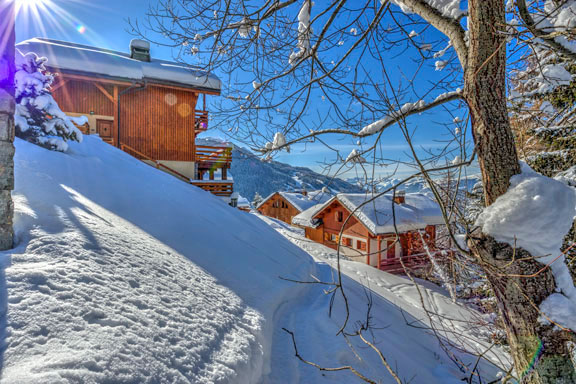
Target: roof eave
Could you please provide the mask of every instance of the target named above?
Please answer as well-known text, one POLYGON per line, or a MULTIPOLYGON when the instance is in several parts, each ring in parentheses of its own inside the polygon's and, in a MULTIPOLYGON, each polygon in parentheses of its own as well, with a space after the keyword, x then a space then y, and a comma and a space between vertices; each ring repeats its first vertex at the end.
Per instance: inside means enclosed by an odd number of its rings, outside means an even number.
POLYGON ((143 83, 145 82, 151 85, 169 86, 186 89, 192 91, 197 91, 200 93, 204 93, 216 95, 221 95, 221 89, 206 87, 199 87, 188 84, 168 81, 164 81, 152 78, 133 79, 129 78, 113 76, 102 74, 67 69, 46 65, 46 67, 50 72, 63 74, 64 76, 69 75, 74 75, 106 80, 128 85, 135 83, 143 83))

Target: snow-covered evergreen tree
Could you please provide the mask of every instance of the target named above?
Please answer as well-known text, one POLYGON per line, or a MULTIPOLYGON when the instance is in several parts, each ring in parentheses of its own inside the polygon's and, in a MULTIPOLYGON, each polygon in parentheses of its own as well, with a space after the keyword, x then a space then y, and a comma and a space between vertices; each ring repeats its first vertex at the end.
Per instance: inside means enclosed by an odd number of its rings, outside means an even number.
POLYGON ((15 117, 16 135, 23 139, 52 150, 66 151, 68 147, 67 140, 82 142, 82 134, 75 124, 82 125, 87 123, 87 117, 72 117, 65 114, 60 108, 50 93, 50 87, 54 80, 54 76, 48 73, 44 64, 48 59, 40 58, 34 53, 23 55, 17 52, 16 59, 15 90, 16 108, 15 117))
POLYGON ((256 192, 253 198, 252 206, 255 208, 258 207, 263 200, 262 196, 257 192, 256 192))

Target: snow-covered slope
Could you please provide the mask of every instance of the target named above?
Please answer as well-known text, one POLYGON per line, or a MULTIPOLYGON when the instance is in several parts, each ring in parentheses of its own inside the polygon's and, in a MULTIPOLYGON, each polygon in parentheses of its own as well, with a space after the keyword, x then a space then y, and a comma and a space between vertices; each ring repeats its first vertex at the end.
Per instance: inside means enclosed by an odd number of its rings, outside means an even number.
POLYGON ((263 161, 248 150, 237 146, 233 151, 232 174, 236 183, 234 187, 237 192, 251 200, 257 191, 263 198, 277 191, 299 191, 304 187, 308 190, 320 190, 325 187, 334 192, 351 193, 358 193, 363 191, 358 187, 340 179, 322 175, 304 167, 296 167, 286 164, 274 161, 268 162, 263 161))
POLYGON ((226 205, 211 195, 152 168, 89 135, 84 144, 72 146, 69 154, 57 153, 17 140, 15 201, 18 244, 12 255, 12 264, 6 271, 6 285, 8 289, 8 317, 2 381, 6 383, 97 382, 171 382, 175 383, 254 382, 260 377, 267 355, 274 311, 292 295, 297 295, 298 287, 278 279, 279 275, 303 277, 315 269, 311 259, 259 220, 226 205))
MULTIPOLYGON (((343 304, 337 296, 329 318, 330 296, 324 294, 325 286, 292 283, 278 277, 307 280, 317 277, 328 282, 334 275, 330 265, 317 262, 254 215, 232 209, 214 196, 146 165, 89 135, 83 144, 72 143, 70 153, 57 153, 17 140, 15 205, 16 249, 2 255, 11 261, 0 276, 0 300, 8 315, 0 317, 0 327, 3 343, 1 383, 349 383, 359 381, 351 372, 322 372, 295 359, 290 338, 281 328, 294 330, 300 351, 306 359, 328 367, 350 364, 378 382, 390 382, 391 378, 379 361, 379 356, 356 339, 349 346, 343 338, 335 336, 343 317, 343 304)), ((372 313, 376 343, 403 380, 415 383, 459 383, 470 373, 457 368, 439 344, 438 339, 423 329, 406 323, 424 324, 418 316, 407 313, 388 299, 375 295, 372 313)), ((349 331, 366 316, 366 288, 352 279, 345 279, 351 312, 349 331)), ((451 353, 473 367, 477 358, 450 347, 451 353)), ((483 360, 478 367, 483 376, 493 378, 497 370, 483 360)))

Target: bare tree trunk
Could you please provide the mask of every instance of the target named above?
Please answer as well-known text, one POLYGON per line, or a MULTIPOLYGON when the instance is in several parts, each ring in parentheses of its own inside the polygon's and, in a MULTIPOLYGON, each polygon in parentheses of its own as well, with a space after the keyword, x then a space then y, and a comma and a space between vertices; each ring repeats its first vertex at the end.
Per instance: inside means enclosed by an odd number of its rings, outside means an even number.
POLYGON ((0 250, 10 249, 13 244, 13 204, 11 195, 14 185, 14 113, 15 105, 14 98, 15 48, 14 15, 14 0, 0 0, 0 126, 0 250))
MULTIPOLYGON (((555 281, 550 269, 529 278, 511 276, 534 274, 543 267, 524 250, 514 250, 509 245, 499 243, 485 234, 476 233, 470 243, 471 248, 483 266, 495 294, 508 337, 517 373, 524 383, 553 384, 576 383, 576 374, 565 342, 574 338, 572 333, 555 329, 551 326, 539 324, 539 304, 555 290, 555 281)), ((505 36, 501 32, 505 30, 505 2, 501 0, 469 0, 469 54, 465 71, 465 97, 471 112, 473 133, 483 180, 486 205, 490 205, 509 188, 510 177, 520 172, 517 153, 509 120, 506 102, 506 49, 505 36)))

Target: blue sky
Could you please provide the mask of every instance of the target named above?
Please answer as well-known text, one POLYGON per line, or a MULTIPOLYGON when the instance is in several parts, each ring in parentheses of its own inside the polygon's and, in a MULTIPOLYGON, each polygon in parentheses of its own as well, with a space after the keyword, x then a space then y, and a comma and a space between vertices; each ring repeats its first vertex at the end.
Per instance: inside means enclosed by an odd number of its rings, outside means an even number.
MULTIPOLYGON (((35 12, 23 8, 17 19, 17 40, 21 41, 33 37, 46 37, 123 51, 127 51, 129 43, 133 37, 129 32, 128 18, 144 18, 149 1, 145 0, 50 0, 51 3, 35 12)), ((428 149, 441 148, 447 132, 446 127, 439 123, 451 123, 452 117, 439 109, 433 112, 414 117, 409 119, 410 129, 417 129, 418 134, 414 136, 421 153, 428 149)), ((320 144, 294 146, 290 154, 283 153, 275 159, 298 166, 307 166, 316 170, 321 170, 320 164, 335 159, 335 153, 320 144)), ((386 132, 382 138, 382 153, 386 158, 402 160, 408 160, 406 154, 409 149, 399 129, 395 128, 386 132)), ((402 71, 410 71, 415 64, 403 57, 390 58, 389 65, 392 74, 402 71)), ((341 156, 345 157, 355 146, 355 141, 330 136, 327 141, 342 151, 341 156)), ((174 56, 169 48, 153 46, 152 53, 154 57, 170 59, 174 56)), ((389 173, 395 166, 377 168, 376 173, 382 175, 389 173)), ((409 169, 401 165, 398 169, 398 175, 406 175, 410 173, 409 169)), ((423 73, 433 75, 433 60, 423 73)), ((344 174, 344 177, 353 177, 356 173, 352 169, 344 174)), ((29 2, 39 2, 42 0, 15 0, 29 2)), ((211 132, 212 136, 223 136, 217 132, 211 132)))

